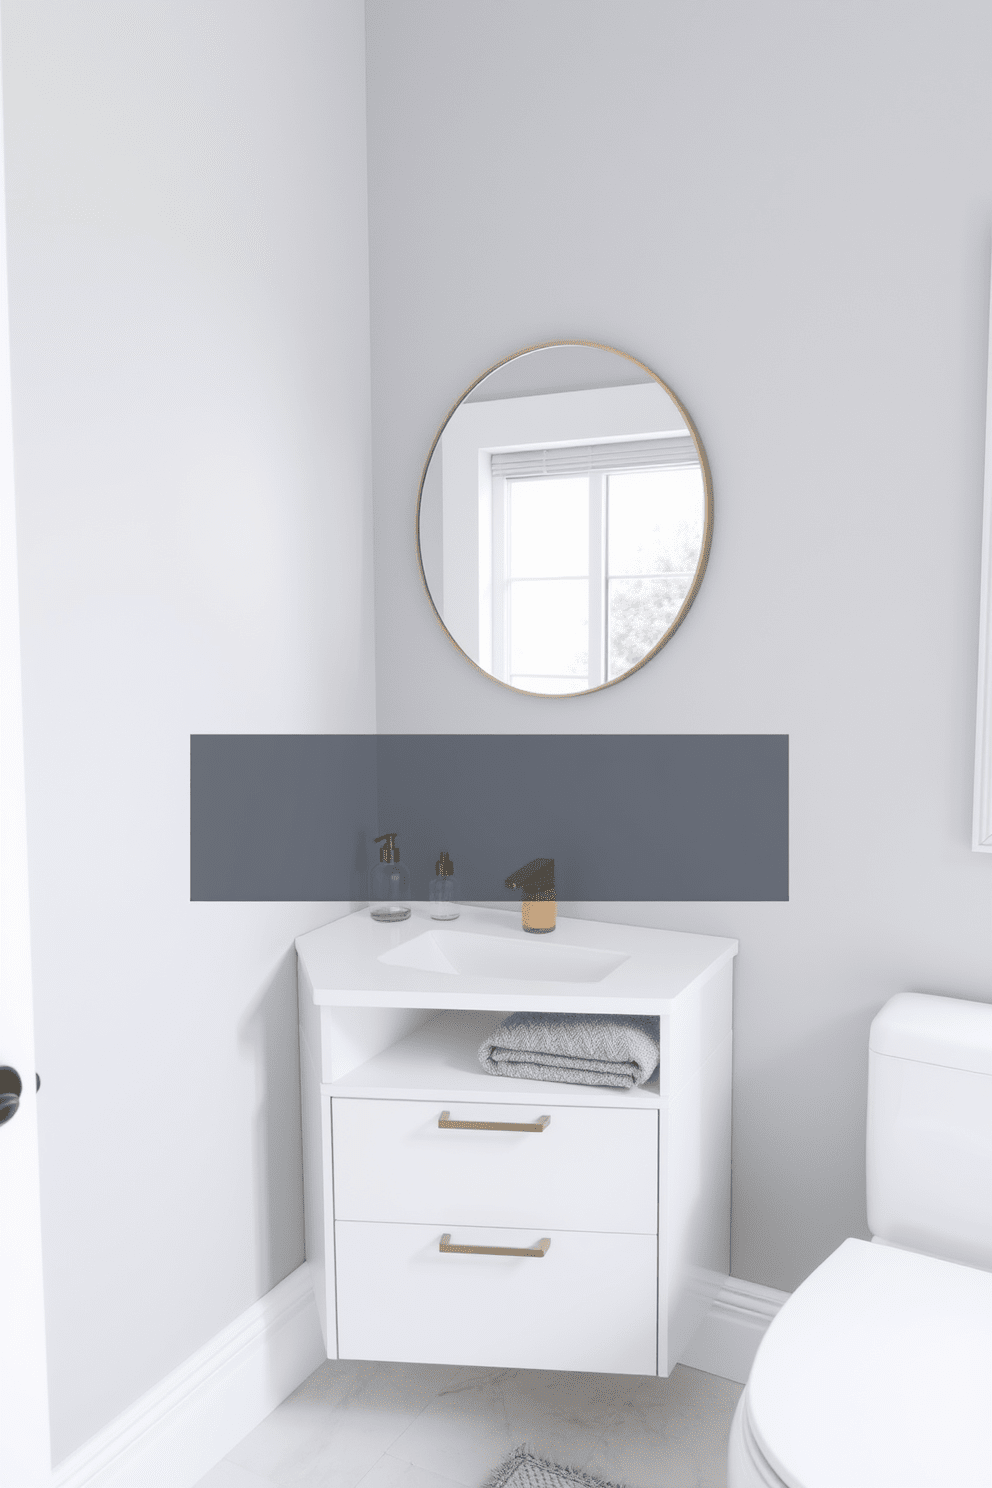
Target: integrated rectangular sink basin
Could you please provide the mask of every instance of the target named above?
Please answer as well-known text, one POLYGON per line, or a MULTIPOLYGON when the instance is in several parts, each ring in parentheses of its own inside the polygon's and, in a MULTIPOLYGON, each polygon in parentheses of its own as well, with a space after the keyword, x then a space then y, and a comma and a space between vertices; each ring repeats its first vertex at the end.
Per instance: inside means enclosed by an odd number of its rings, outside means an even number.
POLYGON ((444 930, 430 930, 379 956, 378 961, 383 964, 436 973, 532 982, 594 983, 602 981, 628 959, 625 954, 537 940, 532 943, 491 935, 444 930))

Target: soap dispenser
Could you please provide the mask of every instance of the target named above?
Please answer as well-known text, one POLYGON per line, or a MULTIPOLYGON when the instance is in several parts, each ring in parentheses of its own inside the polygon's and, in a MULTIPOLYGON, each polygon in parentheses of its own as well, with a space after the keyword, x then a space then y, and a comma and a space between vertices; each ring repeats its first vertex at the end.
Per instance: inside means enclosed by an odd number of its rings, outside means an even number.
POLYGON ((437 920, 455 920, 461 911, 455 901, 458 890, 454 866, 447 851, 441 851, 435 867, 435 877, 429 884, 430 918, 437 920))
POLYGON ((396 843, 396 833, 389 833, 374 839, 376 843, 385 843, 380 849, 380 861, 370 871, 370 912, 373 919, 382 922, 398 922, 410 917, 411 911, 409 900, 410 878, 408 869, 400 861, 400 855, 396 843))

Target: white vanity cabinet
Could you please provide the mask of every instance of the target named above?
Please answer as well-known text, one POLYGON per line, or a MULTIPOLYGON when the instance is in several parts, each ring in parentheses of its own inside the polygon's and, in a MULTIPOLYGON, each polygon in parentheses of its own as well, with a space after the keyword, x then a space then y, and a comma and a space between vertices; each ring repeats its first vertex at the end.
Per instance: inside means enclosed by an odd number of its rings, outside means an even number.
POLYGON ((731 940, 560 918, 554 937, 530 937, 521 930, 519 912, 465 908, 454 924, 433 923, 419 905, 408 922, 382 926, 364 909, 298 939, 307 1250, 329 1357, 376 1359, 668 1375, 729 1272, 732 966, 738 945, 731 940), (518 1008, 554 1012, 636 1013, 658 1018, 661 1061, 652 1082, 633 1091, 490 1076, 478 1065, 477 1048, 502 1019, 518 1008))

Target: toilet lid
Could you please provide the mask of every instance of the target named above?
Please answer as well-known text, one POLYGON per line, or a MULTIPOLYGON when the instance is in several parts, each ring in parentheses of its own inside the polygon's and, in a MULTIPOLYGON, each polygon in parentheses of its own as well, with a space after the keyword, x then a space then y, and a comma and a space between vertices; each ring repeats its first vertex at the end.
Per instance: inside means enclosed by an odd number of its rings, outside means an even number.
POLYGON ((992 1273, 885 1246, 848 1239, 804 1282, 775 1317, 758 1351, 747 1386, 747 1416, 754 1437, 770 1465, 791 1488, 988 1488, 992 1485, 992 1273))

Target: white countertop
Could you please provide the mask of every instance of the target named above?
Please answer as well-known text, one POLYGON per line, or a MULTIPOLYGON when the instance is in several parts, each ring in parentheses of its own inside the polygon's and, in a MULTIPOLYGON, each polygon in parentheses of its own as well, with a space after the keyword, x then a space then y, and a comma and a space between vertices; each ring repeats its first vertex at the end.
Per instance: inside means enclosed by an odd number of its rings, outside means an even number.
POLYGON ((432 921, 427 903, 414 903, 410 919, 392 925, 374 921, 366 907, 298 938, 295 944, 318 1005, 518 1009, 523 1004, 536 1010, 665 1013, 678 997, 696 988, 737 955, 738 942, 734 939, 559 917, 553 934, 535 937, 522 930, 519 905, 503 910, 462 907, 457 921, 432 921), (625 959, 599 981, 523 980, 496 976, 454 975, 383 963, 379 958, 432 931, 440 935, 470 933, 520 942, 533 952, 536 966, 543 947, 579 948, 622 955, 625 959))

